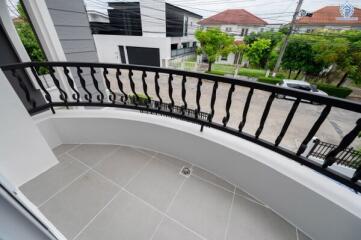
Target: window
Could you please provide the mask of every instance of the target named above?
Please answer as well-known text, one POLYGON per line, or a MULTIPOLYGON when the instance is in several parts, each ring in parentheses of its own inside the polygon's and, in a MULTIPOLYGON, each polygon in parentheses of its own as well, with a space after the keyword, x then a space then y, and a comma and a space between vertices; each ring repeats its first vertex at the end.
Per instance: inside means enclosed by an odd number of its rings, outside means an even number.
POLYGON ((227 61, 228 59, 228 55, 222 55, 221 58, 222 61, 227 61))
POLYGON ((232 31, 232 27, 226 27, 225 31, 227 32, 231 32, 232 31))
POLYGON ((241 31, 241 36, 244 36, 245 30, 243 27, 241 31))
POLYGON ((271 28, 270 31, 273 32, 274 32, 274 28, 271 28))
POLYGON ((247 36, 249 31, 249 29, 245 29, 245 31, 244 35, 247 36))
POLYGON ((261 27, 260 32, 264 32, 264 28, 262 28, 261 27))

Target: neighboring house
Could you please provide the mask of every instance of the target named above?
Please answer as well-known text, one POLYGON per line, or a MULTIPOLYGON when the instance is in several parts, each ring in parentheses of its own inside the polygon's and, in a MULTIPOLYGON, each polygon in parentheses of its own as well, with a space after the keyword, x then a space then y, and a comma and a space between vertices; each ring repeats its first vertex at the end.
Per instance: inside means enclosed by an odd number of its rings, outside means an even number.
POLYGON ((256 16, 244 9, 229 9, 224 11, 203 20, 198 23, 203 27, 201 28, 207 28, 218 27, 223 31, 228 33, 236 37, 236 39, 243 39, 243 37, 248 35, 253 32, 257 33, 258 32, 268 31, 268 23, 262 19, 256 16))
POLYGON ((167 3, 163 1, 147 0, 143 0, 135 2, 110 2, 108 12, 109 23, 97 20, 98 19, 105 20, 103 13, 98 13, 99 17, 94 15, 98 14, 94 11, 88 11, 91 29, 94 37, 99 57, 101 62, 125 63, 130 64, 158 66, 168 66, 169 60, 176 58, 183 58, 194 54, 196 45, 196 41, 194 33, 198 26, 197 23, 202 17, 202 16, 167 3))
POLYGON ((354 13, 352 17, 346 18, 342 17, 340 11, 340 6, 326 6, 314 12, 311 17, 302 17, 296 21, 296 30, 301 33, 310 32, 317 29, 342 30, 357 29, 361 29, 361 8, 354 8, 354 13))

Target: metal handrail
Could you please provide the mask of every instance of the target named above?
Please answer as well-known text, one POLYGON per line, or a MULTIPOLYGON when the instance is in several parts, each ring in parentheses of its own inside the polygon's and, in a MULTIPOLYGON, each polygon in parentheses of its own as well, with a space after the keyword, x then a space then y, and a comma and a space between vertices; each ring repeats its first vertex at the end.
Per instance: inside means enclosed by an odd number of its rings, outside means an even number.
POLYGON ((338 146, 328 153, 322 165, 308 159, 303 155, 307 147, 333 108, 339 108, 354 112, 361 113, 361 104, 354 102, 333 97, 317 95, 296 89, 289 89, 263 83, 218 76, 194 72, 146 66, 102 63, 70 62, 28 62, 17 64, 2 66, 2 71, 10 71, 18 81, 22 83, 21 74, 16 73, 28 68, 32 73, 44 94, 45 104, 38 105, 33 99, 29 91, 25 86, 21 88, 24 92, 27 100, 33 107, 28 111, 33 114, 49 109, 55 114, 56 107, 84 106, 125 108, 172 117, 191 122, 201 125, 201 132, 205 126, 214 128, 250 141, 290 158, 335 180, 342 183, 356 191, 361 192, 361 165, 356 169, 352 179, 328 167, 338 163, 336 156, 347 148, 357 136, 361 129, 361 119, 355 119, 355 126, 341 141, 338 146), (324 105, 323 109, 317 119, 300 145, 297 151, 291 151, 279 145, 285 136, 299 106, 302 101, 308 101, 324 105), (278 94, 290 96, 296 99, 293 104, 285 120, 280 133, 275 134, 275 142, 270 142, 260 138, 269 114, 272 110, 273 101, 278 94), (252 97, 255 90, 260 90, 271 93, 270 94, 261 117, 259 126, 255 134, 250 134, 243 131, 247 118, 248 110, 251 104, 252 97), (249 90, 241 115, 242 119, 237 130, 229 126, 230 112, 236 86, 245 87, 249 90), (224 106, 225 114, 221 124, 213 121, 219 84, 225 84, 229 86, 226 102, 224 106), (49 92, 44 86, 36 71, 40 66, 48 69, 55 86, 58 91, 60 100, 54 101, 49 92), (209 103, 210 113, 201 112, 205 105, 200 102, 202 94, 202 84, 206 81, 213 85, 209 103), (190 109, 186 98, 187 92, 192 90, 186 88, 186 81, 191 78, 196 80, 196 89, 194 89, 196 97, 196 109, 190 109), (174 76, 181 76, 181 106, 176 105, 174 99, 174 76), (156 96, 150 96, 147 81, 147 73, 154 73, 154 85, 156 96), (109 70, 115 70, 116 81, 120 96, 114 92, 109 79, 109 70), (55 73, 64 74, 67 80, 67 89, 71 89, 71 93, 65 91, 57 78, 55 73), (84 70, 89 70, 91 77, 88 81, 93 84, 95 89, 93 93, 88 90, 89 84, 85 79, 84 70), (164 86, 159 84, 159 75, 164 73, 167 77, 167 82, 164 86), (74 80, 71 76, 70 72, 80 79, 80 84, 76 85, 74 80), (130 86, 130 91, 126 92, 123 86, 125 80, 130 86), (140 78, 134 79, 134 70, 142 73, 140 78), (120 78, 125 69, 127 73, 127 80, 120 78), (136 91, 136 85, 142 88, 142 95, 136 91), (163 97, 165 88, 167 92, 167 102, 163 97), (105 91, 98 87, 104 83, 105 91), (95 73, 102 73, 102 78, 95 73), (128 100, 131 95, 134 101, 128 100))

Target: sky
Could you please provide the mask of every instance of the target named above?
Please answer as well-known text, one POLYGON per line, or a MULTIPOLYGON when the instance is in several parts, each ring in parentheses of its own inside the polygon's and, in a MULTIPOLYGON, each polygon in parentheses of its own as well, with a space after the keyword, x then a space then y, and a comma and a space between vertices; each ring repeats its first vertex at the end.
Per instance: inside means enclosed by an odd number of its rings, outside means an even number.
MULTIPOLYGON (((199 14, 204 17, 208 17, 226 9, 235 8, 243 8, 271 23, 287 23, 291 20, 293 12, 295 11, 298 0, 166 0, 166 2, 173 4, 199 14)), ((333 5, 338 6, 341 4, 346 2, 347 0, 304 0, 302 9, 312 12, 324 6, 333 5)), ((101 10, 107 5, 98 2, 107 2, 107 0, 85 0, 88 9, 101 10)), ((356 7, 361 7, 361 0, 348 0, 349 3, 356 7)), ((116 1, 118 0, 111 0, 116 1)))

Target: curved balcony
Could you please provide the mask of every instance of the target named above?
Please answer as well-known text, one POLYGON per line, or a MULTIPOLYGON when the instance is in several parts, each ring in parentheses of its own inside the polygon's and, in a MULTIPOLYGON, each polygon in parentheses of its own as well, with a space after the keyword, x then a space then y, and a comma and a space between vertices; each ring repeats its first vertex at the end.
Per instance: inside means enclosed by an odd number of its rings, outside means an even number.
MULTIPOLYGON (((260 83, 191 72, 142 66, 90 63, 65 63, 26 63, 2 67, 3 71, 11 73, 18 81, 30 107, 29 112, 52 148, 62 144, 74 144, 74 149, 68 149, 66 155, 74 160, 79 168, 85 168, 101 175, 127 193, 117 197, 122 204, 128 204, 130 198, 135 197, 149 205, 159 213, 163 219, 152 237, 156 239, 175 223, 194 234, 192 239, 236 239, 243 234, 245 238, 255 237, 259 228, 264 229, 258 233, 271 239, 303 239, 302 230, 315 239, 356 239, 359 233, 357 226, 360 222, 361 211, 358 194, 353 191, 360 192, 361 161, 349 148, 355 140, 361 129, 361 104, 260 83), (137 185, 139 192, 122 183, 115 182, 130 173, 113 172, 118 163, 110 164, 103 172, 87 161, 98 154, 111 155, 114 145, 121 145, 118 155, 128 154, 130 148, 137 153, 148 154, 154 159, 165 160, 174 167, 172 171, 178 174, 184 166, 189 166, 191 172, 180 191, 180 195, 173 194, 170 199, 175 208, 159 205, 162 201, 152 202, 154 196, 162 195, 162 191, 151 193, 143 186, 154 181, 160 181, 154 184, 161 187, 165 183, 172 183, 174 177, 158 171, 161 166, 151 164, 137 168, 141 174, 133 179, 144 182, 137 185), (25 69, 32 73, 44 95, 43 104, 35 101, 18 73, 25 69), (47 68, 54 84, 52 91, 46 88, 36 72, 39 67, 47 68), (346 126, 342 137, 333 135, 328 121, 338 121, 341 115, 346 126), (327 151, 314 144, 315 135, 322 140, 338 144, 327 151), (278 94, 293 97, 292 102, 277 98, 278 94), (216 198, 202 206, 204 198, 216 198), (226 192, 227 197, 218 193, 219 188, 226 192), (249 214, 247 219, 240 217, 245 212, 249 214), (210 190, 210 186, 217 186, 216 190, 210 190), (274 215, 273 211, 288 221, 274 215), (101 146, 88 144, 106 144, 101 146)), ((86 239, 101 227, 102 218, 107 212, 95 217, 90 224, 77 229, 67 228, 51 208, 58 209, 59 205, 49 206, 45 211, 55 225, 73 238, 86 239), (88 230, 79 232, 83 228, 88 230)), ((47 184, 43 174, 23 186, 24 192, 39 197, 31 184, 47 184)), ((80 184, 80 189, 68 189, 75 195, 85 186, 80 184)), ((59 204, 69 198, 62 196, 56 198, 59 204)), ((34 203, 38 206, 44 201, 34 199, 34 203)), ((114 216, 117 221, 122 219, 114 216)))

